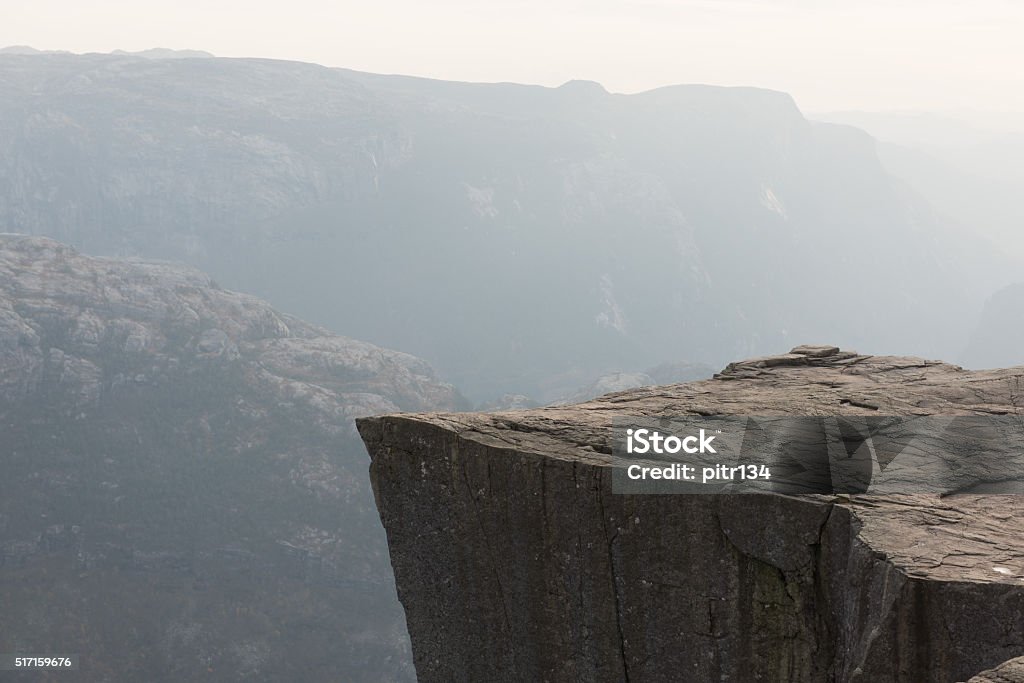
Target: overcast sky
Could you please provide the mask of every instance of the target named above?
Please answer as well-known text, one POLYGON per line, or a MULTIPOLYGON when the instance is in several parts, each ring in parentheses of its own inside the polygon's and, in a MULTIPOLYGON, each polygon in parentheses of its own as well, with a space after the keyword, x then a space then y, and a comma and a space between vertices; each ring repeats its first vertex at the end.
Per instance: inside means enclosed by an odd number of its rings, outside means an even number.
POLYGON ((790 92, 807 112, 847 109, 1024 111, 1024 3, 1019 0, 533 0, 187 0, 0 0, 0 46, 16 44, 78 52, 159 47, 204 49, 222 56, 255 56, 300 60, 361 70, 477 81, 510 81, 556 85, 572 78, 598 80, 611 91, 634 92, 676 82, 760 86, 790 92))

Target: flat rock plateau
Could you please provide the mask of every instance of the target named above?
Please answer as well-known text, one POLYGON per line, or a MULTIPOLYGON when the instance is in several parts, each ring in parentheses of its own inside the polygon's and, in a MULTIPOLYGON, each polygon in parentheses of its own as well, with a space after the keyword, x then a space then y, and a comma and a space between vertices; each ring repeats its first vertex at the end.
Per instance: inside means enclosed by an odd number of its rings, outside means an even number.
POLYGON ((1012 680, 1014 663, 980 674, 1024 653, 1024 500, 1006 495, 795 496, 770 493, 734 495, 619 495, 612 490, 612 418, 693 415, 1012 415, 1020 412, 1023 368, 970 372, 949 364, 915 358, 865 355, 810 345, 785 354, 733 363, 711 380, 619 392, 574 406, 473 414, 434 413, 362 418, 356 423, 372 457, 371 477, 412 639, 416 669, 420 681, 835 681, 935 683, 1012 680))
POLYGON ((258 299, 223 289, 200 271, 167 263, 90 258, 49 239, 0 234, 0 653, 80 654, 78 681, 266 680, 271 681, 409 681, 414 677, 406 632, 366 471, 367 461, 352 420, 371 413, 461 406, 459 395, 418 358, 336 335, 278 312, 258 299))

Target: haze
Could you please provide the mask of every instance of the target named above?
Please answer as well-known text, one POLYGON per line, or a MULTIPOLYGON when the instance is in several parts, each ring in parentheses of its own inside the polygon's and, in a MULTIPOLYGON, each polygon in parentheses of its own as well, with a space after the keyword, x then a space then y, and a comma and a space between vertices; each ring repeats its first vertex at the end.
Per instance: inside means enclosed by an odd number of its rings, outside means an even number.
POLYGON ((753 2, 734 0, 495 0, 483 3, 468 0, 348 2, 321 0, 262 1, 222 0, 93 0, 40 0, 34 2, 0 1, 0 45, 25 44, 41 49, 102 52, 160 47, 204 49, 221 56, 264 57, 305 61, 360 70, 472 81, 509 81, 555 85, 574 78, 597 80, 614 92, 635 92, 677 82, 759 86, 790 92, 806 112, 844 109, 1024 112, 1024 41, 1024 5, 1007 0, 859 2, 784 0, 753 2))

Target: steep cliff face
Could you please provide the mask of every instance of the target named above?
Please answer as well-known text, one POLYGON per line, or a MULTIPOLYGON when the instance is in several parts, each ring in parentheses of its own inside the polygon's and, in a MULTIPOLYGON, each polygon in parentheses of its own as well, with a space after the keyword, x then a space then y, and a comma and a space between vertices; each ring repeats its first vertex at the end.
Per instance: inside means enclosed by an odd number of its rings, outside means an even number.
POLYGON ((966 679, 1024 651, 1024 503, 1012 496, 789 496, 778 494, 628 496, 611 492, 613 418, 688 415, 863 415, 1016 414, 1024 368, 974 373, 943 363, 903 357, 864 356, 828 347, 802 347, 789 354, 734 363, 712 380, 612 394, 581 405, 503 413, 397 415, 357 421, 372 458, 371 476, 413 642, 417 671, 422 681, 835 681, 935 683, 966 679))
POLYGON ((335 335, 278 312, 260 300, 222 289, 200 272, 168 264, 88 258, 51 240, 0 234, 0 638, 0 652, 48 651, 81 654, 80 680, 411 680, 407 637, 367 479, 365 458, 351 418, 380 412, 460 405, 457 393, 417 358, 335 335))

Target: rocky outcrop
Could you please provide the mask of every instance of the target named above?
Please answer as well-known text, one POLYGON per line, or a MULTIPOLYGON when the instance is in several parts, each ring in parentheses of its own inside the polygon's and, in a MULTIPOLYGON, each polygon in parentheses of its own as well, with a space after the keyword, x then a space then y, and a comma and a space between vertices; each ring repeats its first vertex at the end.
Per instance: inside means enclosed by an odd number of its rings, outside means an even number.
POLYGON ((967 683, 1024 683, 1024 656, 1005 662, 991 670, 985 671, 970 679, 967 683))
POLYGON ((733 363, 711 380, 612 394, 581 405, 485 414, 436 413, 365 418, 357 422, 372 459, 371 476, 412 638, 417 671, 421 681, 831 681, 941 683, 965 679, 1024 652, 1024 501, 1014 496, 795 496, 778 494, 622 496, 611 491, 611 472, 622 462, 613 454, 611 425, 614 418, 688 415, 1003 415, 1019 413, 1024 368, 979 372, 916 358, 860 355, 833 347, 799 347, 790 353, 733 363))
POLYGON ((199 272, 172 264, 89 258, 50 240, 0 234, 0 620, 0 652, 48 651, 81 654, 79 680, 411 680, 407 637, 366 472, 366 460, 351 419, 374 413, 461 405, 459 395, 417 358, 335 335, 277 311, 256 298, 225 290, 199 272))

